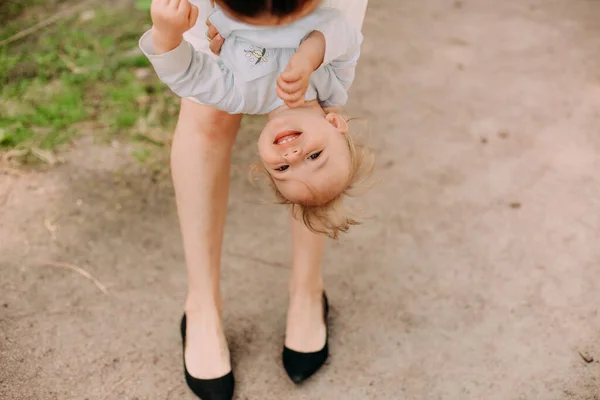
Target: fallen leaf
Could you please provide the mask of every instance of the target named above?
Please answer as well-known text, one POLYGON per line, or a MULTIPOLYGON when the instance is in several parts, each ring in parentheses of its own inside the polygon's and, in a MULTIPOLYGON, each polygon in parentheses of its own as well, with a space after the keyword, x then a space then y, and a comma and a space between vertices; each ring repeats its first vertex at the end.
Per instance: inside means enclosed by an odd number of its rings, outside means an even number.
POLYGON ((137 68, 133 71, 136 78, 142 80, 146 79, 151 76, 152 72, 150 68, 137 68))
POLYGON ((57 163, 57 160, 55 156, 51 151, 39 149, 40 148, 31 148, 31 153, 39 159, 48 164, 53 165, 57 163))
POLYGON ((589 364, 590 362, 591 364, 594 360, 594 358, 586 352, 581 352, 580 350, 579 354, 584 361, 589 364))
POLYGON ((96 14, 94 10, 86 10, 81 13, 79 17, 80 21, 86 22, 91 20, 94 19, 96 14))

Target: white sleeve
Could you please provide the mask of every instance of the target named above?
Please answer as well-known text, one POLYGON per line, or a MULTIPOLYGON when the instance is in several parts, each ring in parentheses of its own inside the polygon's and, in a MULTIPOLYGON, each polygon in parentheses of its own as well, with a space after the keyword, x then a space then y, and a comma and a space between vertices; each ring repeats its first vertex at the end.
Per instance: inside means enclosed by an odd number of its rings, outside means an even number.
POLYGON ((326 45, 326 52, 323 64, 332 69, 336 78, 341 84, 345 91, 348 91, 354 80, 356 67, 360 56, 360 51, 363 39, 360 30, 351 25, 348 20, 338 14, 339 16, 329 22, 316 30, 321 31, 325 37, 326 45))
POLYGON ((345 17, 355 29, 362 31, 362 28, 368 4, 368 0, 322 0, 322 6, 340 10, 345 17))
POLYGON ((234 90, 234 82, 232 74, 228 71, 222 68, 220 63, 201 51, 195 51, 190 43, 184 40, 178 47, 169 52, 159 55, 155 54, 150 30, 144 34, 140 40, 139 46, 151 63, 161 81, 165 83, 174 93, 181 97, 192 97, 204 104, 210 105, 228 112, 232 112, 238 107, 241 100, 234 90))
POLYGON ((330 8, 329 16, 316 27, 315 30, 322 32, 325 38, 326 44, 326 48, 323 65, 326 65, 352 51, 362 43, 363 38, 361 31, 366 11, 368 0, 324 0, 324 6, 330 8))
POLYGON ((355 78, 356 67, 360 56, 360 46, 356 46, 344 56, 334 60, 329 63, 329 67, 331 67, 337 79, 346 91, 349 90, 355 78))

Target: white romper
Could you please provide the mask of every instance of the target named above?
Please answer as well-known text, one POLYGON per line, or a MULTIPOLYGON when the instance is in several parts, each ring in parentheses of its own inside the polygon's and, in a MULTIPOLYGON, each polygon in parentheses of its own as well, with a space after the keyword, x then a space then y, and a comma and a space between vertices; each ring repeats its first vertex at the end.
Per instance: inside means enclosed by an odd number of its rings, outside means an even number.
MULTIPOLYGON (((213 10, 209 0, 190 0, 190 2, 199 8, 199 18, 195 26, 184 34, 184 39, 190 43, 195 49, 203 52, 218 60, 218 57, 211 52, 209 48, 209 43, 206 37, 207 28, 205 23, 206 17, 211 14, 213 10)), ((322 7, 328 7, 335 8, 342 11, 347 19, 356 28, 362 30, 362 27, 368 4, 368 0, 322 0, 322 7)), ((201 103, 193 98, 187 98, 197 103, 201 103)))

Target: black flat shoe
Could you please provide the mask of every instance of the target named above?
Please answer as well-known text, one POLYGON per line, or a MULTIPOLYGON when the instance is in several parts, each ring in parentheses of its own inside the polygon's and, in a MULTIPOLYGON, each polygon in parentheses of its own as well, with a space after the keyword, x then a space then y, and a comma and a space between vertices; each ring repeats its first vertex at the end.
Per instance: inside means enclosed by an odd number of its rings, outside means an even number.
POLYGON ((186 331, 186 315, 184 315, 181 322, 181 333, 183 345, 183 358, 186 382, 192 392, 202 400, 232 400, 234 389, 234 378, 233 371, 222 377, 208 380, 195 378, 189 374, 186 366, 185 359, 186 331))
POLYGON ((284 346, 282 358, 284 367, 288 375, 294 383, 299 384, 301 383, 310 377, 322 367, 328 358, 328 325, 327 321, 329 309, 328 300, 326 294, 323 292, 323 299, 324 317, 326 328, 326 339, 324 347, 320 351, 309 353, 303 353, 292 350, 284 346))

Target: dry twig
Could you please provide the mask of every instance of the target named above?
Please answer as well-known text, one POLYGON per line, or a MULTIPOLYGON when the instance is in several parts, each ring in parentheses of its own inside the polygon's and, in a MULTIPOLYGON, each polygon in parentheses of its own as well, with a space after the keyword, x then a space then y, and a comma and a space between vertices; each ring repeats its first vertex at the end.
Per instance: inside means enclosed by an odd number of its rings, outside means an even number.
POLYGON ((44 266, 57 268, 68 269, 76 272, 94 283, 104 294, 108 294, 106 287, 96 278, 87 271, 77 266, 66 263, 57 262, 51 261, 44 261, 39 263, 40 266, 44 266))
POLYGON ((0 42, 0 47, 14 42, 21 39, 46 27, 64 18, 66 18, 72 15, 78 11, 98 1, 99 0, 88 0, 83 2, 79 3, 67 8, 36 24, 28 28, 23 30, 0 42))

